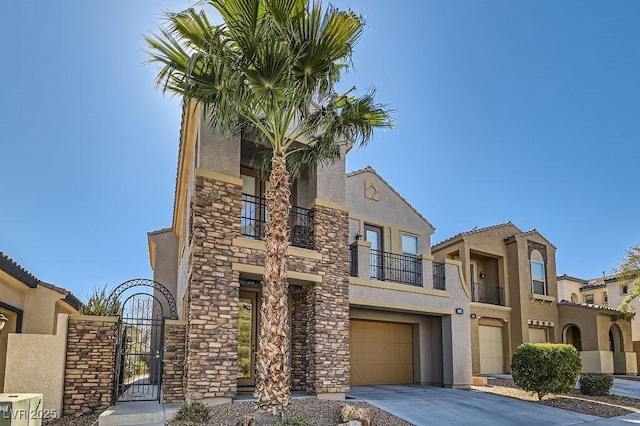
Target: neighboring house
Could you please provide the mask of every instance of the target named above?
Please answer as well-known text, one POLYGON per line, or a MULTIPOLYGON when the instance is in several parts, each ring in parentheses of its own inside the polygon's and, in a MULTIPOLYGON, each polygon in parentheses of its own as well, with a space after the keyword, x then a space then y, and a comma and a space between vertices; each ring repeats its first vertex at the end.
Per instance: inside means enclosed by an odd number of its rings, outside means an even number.
MULTIPOLYGON (((581 350, 588 351, 594 351, 587 362, 589 369, 596 371, 599 366, 602 372, 615 372, 619 374, 636 374, 640 369, 640 319, 637 315, 631 320, 621 318, 617 309, 623 301, 633 283, 621 282, 615 274, 589 279, 582 279, 564 274, 557 277, 560 299, 568 302, 562 305, 582 306, 582 312, 587 316, 594 316, 593 312, 589 315, 586 309, 596 310, 599 315, 609 315, 612 320, 604 323, 612 326, 608 328, 592 320, 588 327, 576 325, 571 333, 582 336, 581 350), (584 340, 586 336, 597 336, 598 342, 597 348, 593 345, 587 346, 584 340), (617 323, 615 327, 611 322, 617 323)), ((639 301, 635 300, 631 304, 638 313, 639 301)))
MULTIPOLYGON (((293 184, 288 276, 290 289, 292 390, 305 390, 323 398, 343 398, 352 383, 437 383, 457 387, 469 387, 471 376, 468 341, 469 329, 468 311, 469 295, 462 282, 458 261, 450 260, 433 268, 429 247, 433 227, 370 168, 345 176, 345 156, 351 146, 345 144, 341 158, 333 164, 321 166, 293 184), (439 275, 434 285, 433 270, 439 275)), ((263 147, 248 134, 225 138, 211 132, 196 106, 184 104, 172 228, 149 233, 150 258, 155 280, 166 286, 176 297, 179 318, 187 323, 187 345, 185 365, 185 397, 213 403, 228 401, 239 393, 250 393, 254 387, 261 284, 264 271, 265 236, 268 228, 264 197, 268 183, 250 167, 252 156, 263 147)))
POLYGON ((0 333, 0 389, 4 388, 5 369, 8 335, 12 333, 51 334, 55 333, 57 316, 60 313, 77 314, 81 304, 80 300, 69 291, 39 280, 5 254, 0 251, 0 311, 9 319, 0 333))
POLYGON ((558 322, 555 247, 535 229, 524 232, 512 223, 506 223, 460 233, 433 246, 432 251, 435 260, 455 259, 462 262, 465 280, 470 286, 472 296, 471 309, 471 347, 473 374, 509 373, 512 352, 523 342, 561 342, 561 334, 558 322))

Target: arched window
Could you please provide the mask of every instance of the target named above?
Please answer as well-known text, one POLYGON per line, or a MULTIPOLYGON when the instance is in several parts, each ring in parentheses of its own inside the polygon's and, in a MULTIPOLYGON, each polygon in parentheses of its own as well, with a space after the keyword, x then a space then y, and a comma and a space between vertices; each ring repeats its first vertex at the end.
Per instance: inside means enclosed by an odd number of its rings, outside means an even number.
POLYGON ((546 274, 545 268, 544 259, 541 253, 537 250, 533 250, 530 255, 531 263, 532 291, 533 294, 547 295, 547 291, 546 274))
POLYGON ((574 302, 579 303, 579 298, 577 294, 576 293, 572 293, 571 296, 571 301, 574 302))

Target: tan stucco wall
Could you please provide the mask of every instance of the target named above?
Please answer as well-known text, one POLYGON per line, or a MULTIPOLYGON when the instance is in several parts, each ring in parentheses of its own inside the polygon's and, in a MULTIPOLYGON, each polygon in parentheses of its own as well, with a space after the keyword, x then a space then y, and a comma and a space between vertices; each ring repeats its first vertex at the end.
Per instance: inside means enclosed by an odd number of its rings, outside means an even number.
POLYGON ((542 238, 535 234, 531 234, 517 238, 507 245, 508 255, 508 268, 510 301, 512 309, 512 321, 511 326, 512 346, 515 350, 519 345, 528 341, 529 320, 538 321, 551 321, 556 326, 548 328, 547 335, 551 343, 561 342, 561 331, 558 325, 558 314, 557 303, 558 299, 555 248, 550 245, 542 238), (545 245, 547 253, 547 263, 545 267, 547 286, 547 297, 542 300, 537 298, 532 298, 532 291, 531 287, 532 279, 528 245, 528 241, 545 245))
POLYGON ((443 374, 442 331, 441 318, 438 316, 431 316, 410 314, 401 312, 394 312, 357 308, 350 308, 350 319, 357 319, 394 322, 414 324, 414 354, 413 358, 414 364, 414 382, 418 384, 443 384, 443 374))
MULTIPOLYGON (((152 245, 155 247, 154 259, 153 280, 165 286, 175 298, 177 294, 178 258, 178 241, 172 230, 168 229, 169 230, 153 232, 148 235, 152 245)), ((164 296, 155 292, 154 294, 161 303, 163 310, 163 317, 169 316, 169 307, 164 296)))
POLYGON ((434 231, 433 227, 423 219, 383 181, 371 170, 346 177, 346 203, 349 208, 350 216, 349 243, 353 242, 357 231, 364 235, 364 223, 384 228, 383 246, 385 251, 396 253, 401 253, 401 238, 400 233, 404 232, 418 236, 419 254, 431 254, 431 236, 434 231), (373 183, 379 190, 379 200, 375 200, 365 197, 365 182, 373 183))
POLYGON ((4 393, 43 393, 43 409, 48 410, 56 410, 58 417, 62 412, 65 361, 68 314, 60 314, 57 319, 57 333, 52 335, 40 334, 9 334, 8 349, 6 361, 7 366, 5 376, 4 393))
MULTIPOLYGON (((442 383, 446 386, 467 388, 471 382, 471 360, 469 356, 471 351, 469 295, 461 277, 461 263, 456 261, 447 261, 445 268, 446 291, 429 290, 410 286, 405 286, 394 284, 389 284, 387 289, 384 282, 373 282, 369 285, 359 279, 356 285, 352 279, 349 288, 351 310, 374 310, 426 316, 432 315, 441 317, 442 383), (456 307, 463 310, 463 314, 455 314, 456 307)), ((420 359, 421 371, 430 371, 425 364, 432 356, 427 347, 423 353, 421 345, 420 359), (422 359, 422 354, 427 357, 427 360, 422 359)), ((432 381, 422 373, 421 380, 428 382, 432 381)), ((431 340, 423 336, 420 344, 431 340)))
POLYGON ((578 282, 567 279, 563 279, 561 280, 557 280, 558 294, 558 301, 566 300, 567 301, 572 301, 571 297, 574 293, 578 298, 578 302, 583 302, 584 298, 580 290, 583 285, 583 283, 578 282))
POLYGON ((619 370, 624 366, 626 374, 637 374, 636 355, 633 351, 633 343, 631 339, 631 324, 629 320, 622 319, 614 312, 606 310, 600 310, 582 306, 560 305, 558 309, 559 315, 559 328, 562 333, 567 326, 574 325, 580 328, 582 346, 583 372, 595 372, 614 373, 614 366, 618 365, 618 373, 623 371, 619 370), (615 353, 610 351, 609 331, 614 323, 618 326, 622 334, 624 352, 615 353))
MULTIPOLYGON (((620 306, 626 296, 627 295, 622 293, 622 285, 618 282, 612 282, 607 284, 607 288, 609 300, 608 306, 612 308, 616 308, 620 306)), ((631 304, 636 314, 632 321, 632 335, 634 341, 640 341, 640 300, 636 298, 631 304)), ((629 282, 628 286, 631 288, 633 284, 629 282)))
POLYGON ((472 370, 474 375, 480 374, 480 358, 479 325, 489 325, 502 328, 503 344, 503 372, 510 373, 510 365, 512 350, 510 343, 509 325, 511 314, 511 308, 507 307, 496 306, 480 303, 471 303, 471 313, 477 317, 470 320, 471 326, 472 370))

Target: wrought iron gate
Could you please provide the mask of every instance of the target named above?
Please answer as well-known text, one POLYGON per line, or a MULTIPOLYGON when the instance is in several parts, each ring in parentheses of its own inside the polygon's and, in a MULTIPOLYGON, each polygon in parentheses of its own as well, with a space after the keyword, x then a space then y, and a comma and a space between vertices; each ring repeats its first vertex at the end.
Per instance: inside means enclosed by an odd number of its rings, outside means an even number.
POLYGON ((162 364, 165 318, 177 319, 175 301, 169 290, 155 281, 138 279, 125 282, 116 288, 110 296, 110 306, 120 318, 116 356, 116 371, 114 396, 116 402, 141 401, 161 401, 162 364), (163 304, 158 297, 162 297, 167 302, 163 304))

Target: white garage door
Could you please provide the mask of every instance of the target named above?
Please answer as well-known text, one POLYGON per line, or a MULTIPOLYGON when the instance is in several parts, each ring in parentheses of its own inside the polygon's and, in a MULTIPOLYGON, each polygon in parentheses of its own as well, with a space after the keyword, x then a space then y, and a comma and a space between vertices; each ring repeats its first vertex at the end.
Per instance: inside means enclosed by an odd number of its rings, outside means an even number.
POLYGON ((502 327, 489 326, 485 325, 479 325, 480 369, 480 374, 500 374, 504 373, 503 366, 503 346, 502 327))
POLYGON ((544 343, 548 342, 547 334, 547 330, 544 328, 538 328, 530 327, 528 332, 529 336, 529 342, 534 343, 544 343))

